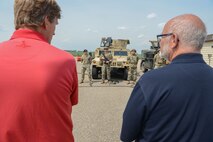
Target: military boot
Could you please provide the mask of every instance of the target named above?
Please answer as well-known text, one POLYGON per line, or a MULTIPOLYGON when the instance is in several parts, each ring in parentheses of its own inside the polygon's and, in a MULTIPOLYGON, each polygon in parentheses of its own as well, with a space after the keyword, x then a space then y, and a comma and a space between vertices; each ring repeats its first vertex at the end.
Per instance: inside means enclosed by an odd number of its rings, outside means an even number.
POLYGON ((89 85, 92 86, 92 81, 90 81, 89 85))
POLYGON ((105 82, 106 81, 102 80, 101 84, 104 84, 105 82))
POLYGON ((136 83, 136 81, 133 81, 132 84, 135 85, 136 83))
POLYGON ((136 81, 133 81, 131 87, 134 87, 136 83, 136 81))

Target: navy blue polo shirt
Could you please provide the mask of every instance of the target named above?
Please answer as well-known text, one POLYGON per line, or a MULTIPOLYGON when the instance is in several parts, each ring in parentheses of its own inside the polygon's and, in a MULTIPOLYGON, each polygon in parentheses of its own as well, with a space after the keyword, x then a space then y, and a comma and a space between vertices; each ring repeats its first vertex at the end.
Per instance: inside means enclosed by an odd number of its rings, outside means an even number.
POLYGON ((130 142, 134 140, 141 142, 213 142, 213 69, 204 62, 201 54, 189 53, 191 54, 183 54, 176 57, 170 64, 165 67, 151 71, 144 74, 137 83, 130 97, 123 115, 123 122, 120 139, 125 142, 130 142))

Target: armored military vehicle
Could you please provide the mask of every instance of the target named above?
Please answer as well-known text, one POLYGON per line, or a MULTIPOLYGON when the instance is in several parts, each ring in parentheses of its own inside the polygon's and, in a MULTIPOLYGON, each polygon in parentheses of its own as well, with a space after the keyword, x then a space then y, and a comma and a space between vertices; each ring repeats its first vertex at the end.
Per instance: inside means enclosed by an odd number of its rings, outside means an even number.
POLYGON ((141 62, 140 67, 141 71, 145 73, 147 71, 154 68, 154 57, 156 53, 157 55, 157 50, 159 49, 158 42, 156 41, 149 41, 151 44, 150 49, 144 50, 141 51, 141 62))
POLYGON ((112 37, 108 37, 106 38, 102 38, 100 45, 101 46, 97 48, 94 53, 95 56, 93 60, 92 61, 92 77, 93 79, 97 79, 101 78, 101 74, 102 63, 100 60, 100 55, 103 54, 104 54, 104 49, 108 47, 108 51, 112 54, 113 58, 113 60, 111 64, 111 76, 117 76, 115 77, 122 76, 120 77, 126 80, 128 76, 128 71, 127 69, 129 65, 127 61, 127 57, 130 53, 130 51, 131 50, 127 49, 127 45, 130 44, 129 40, 121 39, 117 39, 117 40, 110 38, 112 37))

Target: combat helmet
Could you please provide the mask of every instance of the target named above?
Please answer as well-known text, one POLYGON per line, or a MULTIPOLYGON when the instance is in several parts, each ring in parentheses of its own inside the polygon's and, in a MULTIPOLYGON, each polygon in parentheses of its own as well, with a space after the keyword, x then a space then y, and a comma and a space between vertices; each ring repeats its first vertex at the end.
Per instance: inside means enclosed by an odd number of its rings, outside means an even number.
POLYGON ((84 49, 83 52, 88 52, 88 50, 86 49, 84 49))
POLYGON ((131 52, 135 52, 136 54, 136 50, 134 49, 132 49, 131 52))

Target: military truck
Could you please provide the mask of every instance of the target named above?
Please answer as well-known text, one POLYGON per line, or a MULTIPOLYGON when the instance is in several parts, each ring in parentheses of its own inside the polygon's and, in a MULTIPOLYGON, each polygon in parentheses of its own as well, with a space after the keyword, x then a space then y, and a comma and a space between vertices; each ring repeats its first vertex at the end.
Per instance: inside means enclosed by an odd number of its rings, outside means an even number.
POLYGON ((122 79, 127 80, 128 75, 128 71, 127 69, 129 65, 127 61, 127 58, 130 53, 130 51, 131 50, 127 49, 127 45, 131 43, 130 42, 128 39, 113 39, 110 37, 105 38, 105 37, 101 39, 100 47, 97 48, 94 53, 95 56, 93 60, 92 61, 92 78, 95 79, 100 79, 101 77, 102 71, 101 73, 102 63, 100 60, 100 55, 104 53, 104 49, 108 47, 108 51, 112 54, 113 58, 113 60, 111 64, 111 74, 112 78, 114 76, 124 78, 122 79))
POLYGON ((141 62, 140 67, 141 71, 145 73, 146 72, 149 70, 153 69, 154 67, 154 59, 155 53, 156 55, 159 48, 158 43, 157 41, 149 41, 151 44, 150 49, 145 50, 141 50, 141 62))

